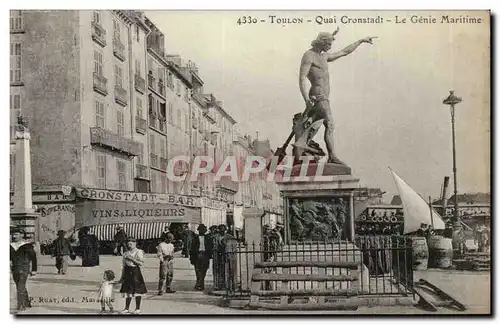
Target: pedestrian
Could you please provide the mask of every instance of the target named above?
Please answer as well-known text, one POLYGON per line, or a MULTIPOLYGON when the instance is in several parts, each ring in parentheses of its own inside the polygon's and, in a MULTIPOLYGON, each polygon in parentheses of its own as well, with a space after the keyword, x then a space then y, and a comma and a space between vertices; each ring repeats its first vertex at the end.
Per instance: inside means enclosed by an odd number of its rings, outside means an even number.
POLYGON ((81 254, 82 262, 82 267, 93 267, 99 265, 99 246, 97 237, 93 234, 89 234, 89 227, 82 227, 79 232, 79 242, 81 254))
POLYGON ((26 285, 28 277, 36 275, 37 267, 37 257, 32 243, 24 241, 24 232, 18 228, 11 228, 10 259, 10 265, 13 278, 16 286, 17 294, 17 311, 20 312, 31 306, 30 298, 27 291, 26 285))
POLYGON ((59 275, 60 274, 65 275, 67 271, 68 265, 68 256, 71 256, 73 258, 74 254, 75 254, 69 240, 65 238, 65 234, 64 230, 59 230, 57 234, 59 236, 52 242, 52 254, 55 259, 55 265, 59 275))
POLYGON ((183 229, 183 246, 182 253, 183 257, 185 257, 189 258, 190 250, 191 245, 195 234, 194 232, 190 230, 188 224, 184 224, 183 229))
POLYGON ((123 254, 126 250, 126 241, 127 235, 122 226, 117 227, 117 231, 114 236, 115 249, 114 250, 115 255, 122 256, 123 254))
POLYGON ((199 291, 203 291, 205 287, 204 284, 205 276, 210 264, 210 260, 212 256, 213 246, 212 241, 210 237, 206 235, 207 229, 204 224, 200 224, 197 229, 199 233, 195 236, 191 246, 190 257, 190 263, 194 266, 196 275, 196 284, 194 288, 199 291))
POLYGON ((160 261, 159 272, 158 295, 163 295, 163 286, 165 282, 165 293, 176 293, 171 289, 171 285, 173 280, 173 268, 174 250, 174 246, 173 242, 174 238, 173 234, 168 233, 164 239, 164 241, 159 244, 157 248, 157 255, 160 261))
POLYGON ((140 268, 144 263, 144 252, 136 247, 136 239, 131 237, 127 239, 127 246, 128 250, 123 254, 123 265, 121 278, 118 282, 122 283, 120 291, 125 299, 125 309, 121 312, 124 314, 129 314, 130 312, 129 308, 131 303, 132 298, 135 298, 136 308, 133 312, 135 314, 140 314, 140 309, 142 296, 147 293, 146 285, 140 268))
POLYGON ((224 277, 224 255, 225 249, 223 243, 223 237, 225 233, 225 226, 221 225, 217 226, 213 225, 210 229, 209 235, 211 239, 213 249, 212 262, 212 271, 214 287, 215 290, 219 290, 223 289, 224 277))
POLYGON ((113 290, 115 282, 115 273, 111 270, 105 270, 103 276, 103 280, 100 287, 99 292, 99 296, 98 298, 101 304, 101 310, 100 314, 106 313, 106 304, 109 309, 109 314, 114 312, 113 304, 114 300, 114 294, 113 290))

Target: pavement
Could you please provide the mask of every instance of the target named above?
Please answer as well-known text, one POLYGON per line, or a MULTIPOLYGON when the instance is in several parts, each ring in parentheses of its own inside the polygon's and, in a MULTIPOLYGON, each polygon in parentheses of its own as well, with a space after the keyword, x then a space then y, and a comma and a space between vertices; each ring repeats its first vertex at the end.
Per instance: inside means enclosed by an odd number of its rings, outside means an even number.
MULTIPOLYGON (((69 261, 69 267, 66 275, 58 275, 54 264, 55 260, 48 256, 39 256, 39 265, 37 274, 29 279, 27 284, 33 307, 25 311, 21 315, 34 315, 38 314, 51 315, 63 314, 94 315, 100 313, 100 304, 97 300, 97 294, 104 270, 112 269, 118 277, 121 272, 121 257, 104 255, 100 259, 99 267, 85 268, 81 267, 81 260, 69 261)), ((210 295, 205 292, 194 291, 195 277, 194 269, 186 258, 176 257, 174 263, 174 279, 172 287, 177 293, 157 296, 158 262, 154 255, 147 255, 143 271, 148 291, 141 304, 142 314, 188 315, 193 314, 234 315, 256 314, 284 315, 298 312, 285 312, 261 310, 247 310, 224 307, 220 297, 210 295)), ((415 282, 422 277, 435 284, 467 306, 466 313, 443 308, 439 309, 438 314, 490 314, 490 272, 477 272, 429 270, 424 272, 415 272, 415 282)), ((412 306, 361 307, 356 311, 311 311, 306 314, 379 314, 434 314, 412 306)), ((119 292, 119 284, 115 289, 114 310, 121 311, 124 307, 124 300, 119 292)), ((11 277, 10 305, 11 313, 15 312, 16 300, 16 292, 14 283, 11 277)), ((209 269, 206 280, 206 290, 211 290, 212 273, 209 269)), ((131 309, 135 309, 135 301, 132 301, 131 309)))

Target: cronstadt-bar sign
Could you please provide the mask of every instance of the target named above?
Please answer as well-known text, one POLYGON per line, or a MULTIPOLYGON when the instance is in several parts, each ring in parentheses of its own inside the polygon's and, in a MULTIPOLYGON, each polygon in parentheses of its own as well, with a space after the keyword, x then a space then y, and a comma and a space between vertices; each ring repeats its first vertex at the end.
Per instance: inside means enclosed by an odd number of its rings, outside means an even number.
POLYGON ((76 188, 76 193, 77 197, 93 200, 97 200, 121 202, 136 202, 157 204, 155 203, 169 204, 193 207, 201 207, 201 201, 199 197, 170 194, 160 194, 142 193, 108 190, 85 188, 76 188))

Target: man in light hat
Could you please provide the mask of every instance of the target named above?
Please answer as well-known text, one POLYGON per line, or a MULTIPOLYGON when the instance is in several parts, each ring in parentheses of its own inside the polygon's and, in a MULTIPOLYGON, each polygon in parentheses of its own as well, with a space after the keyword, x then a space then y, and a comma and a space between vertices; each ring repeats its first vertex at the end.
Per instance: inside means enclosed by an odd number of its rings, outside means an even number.
MULTIPOLYGON (((373 44, 374 37, 367 37, 357 41, 338 52, 331 53, 327 53, 331 48, 332 44, 339 29, 333 33, 323 32, 319 33, 316 39, 312 41, 311 48, 304 53, 301 61, 299 77, 299 87, 307 108, 307 115, 311 120, 311 125, 322 119, 325 127, 324 138, 328 154, 328 163, 343 164, 334 154, 333 123, 333 119, 330 108, 329 99, 330 88, 328 67, 328 63, 350 54, 354 51, 363 43, 373 44), (307 92, 307 78, 311 84, 311 88, 307 92)), ((306 119, 296 127, 295 133, 297 142, 306 135, 311 140, 320 128, 308 130, 306 125, 306 119), (306 129, 308 134, 305 134, 306 129)), ((294 153, 295 158, 299 158, 306 148, 295 146, 294 153)))

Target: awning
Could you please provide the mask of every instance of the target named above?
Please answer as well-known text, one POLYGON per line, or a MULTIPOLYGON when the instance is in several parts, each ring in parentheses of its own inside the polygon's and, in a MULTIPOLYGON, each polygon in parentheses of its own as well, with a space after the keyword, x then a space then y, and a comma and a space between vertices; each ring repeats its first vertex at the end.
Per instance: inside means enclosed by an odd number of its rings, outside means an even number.
POLYGON ((168 222, 156 222, 152 223, 135 223, 113 224, 108 224, 89 226, 90 234, 95 234, 100 241, 113 241, 116 233, 119 226, 123 227, 126 234, 131 237, 142 240, 147 239, 156 239, 160 238, 162 232, 165 227, 171 224, 168 222))

